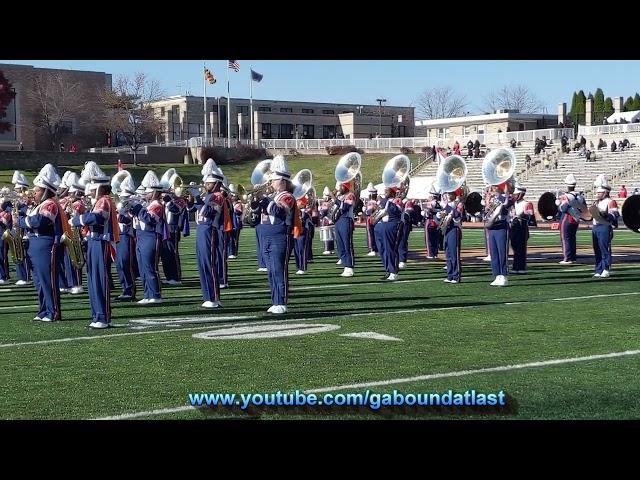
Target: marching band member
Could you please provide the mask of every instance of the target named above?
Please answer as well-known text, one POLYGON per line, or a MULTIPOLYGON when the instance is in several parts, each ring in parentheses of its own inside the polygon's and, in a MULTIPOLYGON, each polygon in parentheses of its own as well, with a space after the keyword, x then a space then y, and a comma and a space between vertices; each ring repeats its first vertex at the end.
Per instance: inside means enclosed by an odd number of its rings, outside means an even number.
POLYGON ((241 231, 243 227, 243 221, 244 205, 238 197, 237 189, 234 184, 229 185, 230 197, 232 204, 232 217, 233 229, 229 240, 228 255, 229 260, 237 258, 239 249, 239 242, 241 231))
POLYGON ((296 263, 298 269, 296 274, 300 275, 305 274, 308 264, 309 243, 311 242, 310 235, 310 228, 312 224, 308 209, 308 198, 305 194, 305 196, 297 200, 297 211, 301 218, 302 229, 298 238, 294 240, 294 251, 296 263))
MULTIPOLYGON (((134 219, 129 210, 121 203, 117 204, 118 224, 120 235, 120 240, 116 246, 116 269, 118 273, 122 293, 114 300, 119 301, 131 301, 135 300, 136 292, 136 267, 137 262, 136 257, 136 233, 133 226, 134 219)), ((121 200, 126 200, 137 193, 132 176, 129 176, 121 182, 119 189, 118 196, 121 200)))
MULTIPOLYGON (((8 283, 9 277, 9 264, 8 260, 9 254, 8 243, 4 241, 3 237, 5 232, 7 231, 11 232, 13 225, 11 212, 13 208, 11 201, 3 201, 0 205, 0 284, 8 283)), ((6 190, 6 194, 10 190, 6 187, 1 190, 6 190)))
POLYGON ((204 300, 202 307, 207 308, 220 308, 220 285, 219 270, 217 264, 219 260, 218 251, 218 244, 223 240, 219 238, 219 231, 217 226, 223 213, 224 198, 220 190, 224 177, 222 172, 216 165, 213 159, 209 158, 201 170, 205 191, 204 195, 197 195, 194 200, 197 211, 196 216, 196 255, 201 287, 204 300))
MULTIPOLYGON (((481 260, 489 262, 491 261, 491 255, 489 247, 489 234, 488 230, 485 225, 483 229, 484 233, 484 243, 486 256, 481 260)), ((494 193, 491 187, 487 187, 485 193, 484 197, 481 203, 481 205, 485 207, 485 211, 488 205, 490 205, 492 201, 495 197, 494 193)))
POLYGON ((367 185, 368 199, 366 203, 363 207, 363 212, 366 218, 367 244, 368 252, 367 256, 374 256, 379 253, 375 240, 374 230, 375 226, 373 223, 373 216, 378 207, 378 194, 376 189, 372 182, 367 185))
POLYGON ((374 232, 381 259, 386 273, 385 280, 392 281, 397 280, 399 268, 398 251, 399 232, 402 209, 402 201, 396 197, 398 190, 396 187, 386 187, 384 196, 380 202, 380 208, 386 211, 386 215, 381 220, 376 223, 374 232))
POLYGON ((92 315, 92 321, 88 327, 98 329, 108 328, 111 324, 111 301, 110 297, 111 285, 111 273, 112 251, 120 239, 117 219, 116 208, 110 196, 111 189, 110 178, 98 168, 91 172, 89 190, 94 192, 91 199, 92 207, 91 212, 74 216, 69 222, 70 227, 82 227, 87 226, 89 230, 86 259, 87 271, 87 282, 92 315))
POLYGON ((351 190, 353 187, 353 181, 341 183, 337 197, 334 199, 335 203, 342 212, 335 224, 336 230, 336 240, 340 259, 338 264, 344 266, 341 276, 346 277, 350 277, 354 274, 353 270, 355 254, 353 248, 354 214, 354 208, 356 200, 355 195, 351 190))
POLYGON ((67 224, 61 222, 60 207, 55 199, 55 195, 61 180, 54 167, 50 164, 46 164, 34 180, 34 199, 37 206, 27 214, 20 213, 18 221, 20 228, 28 230, 29 240, 28 254, 32 261, 34 280, 38 295, 39 305, 39 310, 34 319, 49 322, 61 320, 60 293, 58 286, 58 256, 61 255, 60 240, 63 233, 68 230, 67 224))
POLYGON ((529 237, 529 223, 535 224, 535 216, 533 204, 529 201, 524 199, 526 188, 516 182, 515 189, 515 197, 514 216, 511 223, 510 234, 510 239, 513 252, 513 260, 512 273, 526 273, 527 251, 527 245, 529 237))
POLYGON ((412 230, 413 218, 413 214, 415 206, 415 200, 411 199, 403 199, 403 211, 401 219, 401 227, 399 245, 398 249, 399 259, 399 269, 405 269, 408 257, 408 246, 410 233, 412 230))
POLYGON ((149 170, 143 179, 141 185, 145 187, 146 199, 148 203, 144 208, 142 204, 137 204, 132 207, 131 212, 139 221, 139 227, 136 234, 136 254, 144 290, 144 298, 138 301, 139 304, 157 304, 162 303, 160 281, 158 269, 161 246, 162 241, 168 238, 164 210, 164 206, 161 202, 161 192, 162 188, 157 177, 153 171, 149 170))
POLYGON ((600 214, 598 219, 594 214, 592 222, 592 243, 595 256, 595 270, 594 277, 603 278, 609 278, 612 262, 612 248, 613 230, 618 227, 618 219, 620 215, 616 201, 610 198, 610 192, 611 188, 602 174, 596 181, 597 185, 595 206, 600 214))
POLYGON ((439 218, 437 214, 441 211, 441 207, 440 202, 441 198, 440 194, 434 185, 432 185, 430 191, 427 202, 423 211, 423 215, 425 219, 425 242, 427 250, 427 259, 433 259, 438 258, 439 239, 441 234, 439 226, 439 218))
MULTIPOLYGON (((560 195, 556 202, 559 207, 560 223, 560 232, 563 255, 563 260, 558 264, 571 264, 577 262, 577 257, 576 253, 577 247, 577 233, 579 226, 579 220, 576 220, 569 212, 570 206, 566 195, 560 195)), ((575 193, 577 181, 574 174, 569 174, 565 179, 565 183, 567 187, 567 192, 575 193)))
MULTIPOLYGON (((85 191, 80 182, 80 177, 75 173, 71 172, 64 181, 67 189, 67 195, 59 201, 67 220, 76 216, 86 213, 86 207, 81 198, 81 194, 85 191)), ((82 269, 78 269, 72 264, 70 255, 65 247, 64 264, 64 272, 69 293, 74 294, 79 294, 84 292, 82 284, 82 269)))
POLYGON ((496 279, 489 285, 496 286, 506 286, 508 283, 508 261, 509 227, 508 220, 509 210, 513 204, 512 198, 508 191, 507 181, 493 187, 493 193, 494 197, 492 202, 500 202, 499 210, 493 222, 485 224, 488 235, 488 241, 489 253, 491 260, 492 273, 496 279))
MULTIPOLYGON (((68 293, 71 289, 73 280, 72 275, 67 276, 67 270, 66 265, 68 261, 69 254, 65 245, 60 245, 61 253, 58 258, 59 263, 57 271, 59 276, 58 281, 59 288, 61 293, 68 293)), ((69 171, 66 171, 63 176, 60 184, 56 193, 61 210, 60 214, 62 223, 68 223, 67 203, 69 202, 68 195, 68 187, 66 184, 67 177, 73 172, 69 171)))
POLYGON ((222 211, 222 215, 217 218, 216 225, 219 231, 218 258, 217 266, 219 271, 220 289, 228 288, 228 248, 233 229, 233 206, 229 194, 226 177, 223 176, 223 183, 220 188, 223 198, 222 211))
MULTIPOLYGON (((17 279, 16 286, 23 286, 31 283, 31 277, 32 267, 31 260, 28 254, 28 236, 26 231, 22 230, 22 236, 24 255, 24 260, 15 266, 17 279)), ((29 185, 26 178, 23 173, 19 171, 15 171, 12 178, 12 182, 14 185, 14 189, 18 194, 22 196, 24 200, 18 201, 17 210, 19 216, 26 216, 28 210, 32 205, 32 200, 26 197, 29 185)), ((18 217, 13 217, 13 223, 16 235, 18 233, 18 217)))
MULTIPOLYGON (((323 192, 323 200, 319 204, 319 213, 321 226, 329 226, 333 224, 333 223, 330 217, 330 213, 332 204, 331 197, 331 193, 328 187, 325 185, 323 192)), ((324 248, 323 255, 329 255, 334 253, 335 249, 335 240, 324 240, 324 248)))
POLYGON ((171 193, 171 188, 178 173, 174 173, 163 186, 165 195, 163 197, 168 234, 167 240, 162 242, 161 255, 164 276, 167 279, 162 281, 163 284, 176 285, 182 285, 182 274, 179 247, 181 236, 190 236, 189 227, 187 201, 182 196, 182 187, 177 187, 175 192, 171 193))
POLYGON ((444 246, 446 261, 447 277, 443 282, 458 284, 461 280, 461 254, 462 224, 464 212, 464 204, 460 201, 456 191, 444 193, 446 200, 441 211, 437 213, 441 222, 445 222, 447 225, 444 235, 444 246))
POLYGON ((277 314, 287 313, 288 295, 288 261, 291 250, 291 232, 294 240, 300 237, 302 227, 293 192, 291 177, 285 157, 278 154, 271 163, 272 174, 271 178, 274 194, 263 198, 260 202, 268 214, 269 223, 262 226, 264 232, 262 248, 267 264, 271 293, 272 305, 266 312, 277 314))
MULTIPOLYGON (((307 264, 314 263, 313 250, 313 240, 315 236, 315 228, 318 220, 317 205, 317 200, 315 197, 315 189, 312 202, 308 204, 306 208, 309 219, 306 226, 308 239, 307 244, 306 258, 307 264)), ((309 194, 304 197, 309 201, 309 194)))

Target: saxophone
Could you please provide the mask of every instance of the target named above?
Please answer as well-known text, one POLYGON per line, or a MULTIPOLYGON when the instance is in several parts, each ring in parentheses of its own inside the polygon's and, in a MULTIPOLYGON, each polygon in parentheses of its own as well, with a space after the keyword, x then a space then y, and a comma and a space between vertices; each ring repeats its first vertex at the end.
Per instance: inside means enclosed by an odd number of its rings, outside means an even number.
MULTIPOLYGON (((16 224, 15 234, 12 234, 10 229, 5 230, 1 238, 8 244, 9 251, 15 265, 21 263, 25 260, 24 244, 22 239, 23 235, 22 229, 16 224)), ((12 213, 13 218, 18 218, 18 210, 17 201, 15 201, 13 206, 12 213)))
MULTIPOLYGON (((69 237, 65 232, 61 238, 61 242, 67 249, 71 263, 78 270, 82 269, 85 263, 85 259, 80 236, 78 228, 74 227, 70 227, 69 237)), ((68 202, 66 206, 65 211, 67 218, 70 218, 72 207, 72 202, 68 202)))

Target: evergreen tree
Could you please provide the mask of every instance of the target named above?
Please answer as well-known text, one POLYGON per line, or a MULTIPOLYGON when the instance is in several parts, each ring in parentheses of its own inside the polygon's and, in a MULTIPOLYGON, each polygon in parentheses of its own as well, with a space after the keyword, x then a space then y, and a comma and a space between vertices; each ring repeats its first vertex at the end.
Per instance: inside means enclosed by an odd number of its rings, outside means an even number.
POLYGON ((577 93, 576 115, 576 120, 578 124, 583 124, 583 126, 585 122, 586 102, 586 97, 583 91, 581 90, 577 93))
POLYGON ((570 117, 573 123, 576 123, 576 119, 575 117, 576 113, 577 97, 577 92, 574 92, 571 103, 571 105, 568 116, 570 117))
POLYGON ((640 94, 636 93, 634 97, 633 108, 634 111, 640 110, 640 94))
POLYGON ((595 93, 594 98, 594 125, 599 125, 603 123, 603 121, 605 110, 605 99, 603 91, 601 88, 598 88, 595 93))
POLYGON ((623 111, 625 112, 632 111, 634 106, 634 101, 632 97, 628 97, 626 101, 624 102, 623 111))
POLYGON ((614 109, 613 104, 611 97, 607 97, 605 100, 605 119, 614 113, 614 109))

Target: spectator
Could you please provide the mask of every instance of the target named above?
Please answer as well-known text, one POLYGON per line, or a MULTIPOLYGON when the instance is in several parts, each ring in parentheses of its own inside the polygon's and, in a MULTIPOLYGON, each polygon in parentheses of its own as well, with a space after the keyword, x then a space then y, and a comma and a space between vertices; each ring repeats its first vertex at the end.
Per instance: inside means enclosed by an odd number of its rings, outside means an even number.
POLYGON ((623 140, 619 141, 618 146, 618 147, 620 151, 624 151, 625 150, 625 146, 622 141, 623 140))
POLYGON ((433 145, 431 151, 432 157, 435 162, 437 158, 437 150, 435 145, 433 145))
POLYGON ((606 148, 606 142, 601 138, 600 137, 598 144, 598 150, 603 149, 601 148, 606 148))
POLYGON ((633 194, 634 195, 639 195, 640 193, 639 189, 637 188, 635 188, 633 194))
POLYGON ((586 146, 586 138, 585 140, 584 136, 581 136, 580 140, 580 144, 584 146, 586 146))
POLYGON ((591 150, 587 150, 585 155, 587 163, 588 162, 592 161, 591 160, 592 153, 591 150))
POLYGON ((19 151, 24 151, 24 148, 22 140, 19 144, 19 151))
POLYGON ((623 141, 623 143, 625 147, 626 148, 630 148, 631 145, 629 140, 626 137, 623 141))
POLYGON ((525 159, 526 169, 529 170, 531 166, 531 158, 529 154, 528 153, 525 157, 525 159))
POLYGON ((512 149, 515 149, 517 144, 515 139, 511 139, 510 145, 512 149))
POLYGON ((473 143, 470 139, 467 144, 468 153, 467 158, 471 158, 472 157, 473 143))
POLYGON ((593 149, 594 147, 594 145, 592 141, 590 141, 590 149, 593 149))
POLYGON ((558 168, 558 159, 556 155, 554 158, 554 169, 557 170, 558 168))
POLYGON ((617 148, 617 146, 615 140, 612 140, 611 147, 611 152, 615 152, 617 148))
POLYGON ((621 188, 618 193, 618 197, 622 199, 627 198, 627 191, 624 184, 623 186, 622 184, 621 188))
POLYGON ((550 162, 548 157, 545 157, 544 160, 544 165, 545 171, 549 171, 550 169, 550 162))
POLYGON ((60 152, 64 152, 65 151, 65 147, 63 142, 60 142, 59 146, 59 150, 60 152))
POLYGON ((76 144, 72 144, 70 147, 69 152, 76 153, 77 151, 77 146, 76 144))
POLYGON ((455 155, 460 155, 460 145, 458 141, 456 140, 453 147, 453 151, 455 155))

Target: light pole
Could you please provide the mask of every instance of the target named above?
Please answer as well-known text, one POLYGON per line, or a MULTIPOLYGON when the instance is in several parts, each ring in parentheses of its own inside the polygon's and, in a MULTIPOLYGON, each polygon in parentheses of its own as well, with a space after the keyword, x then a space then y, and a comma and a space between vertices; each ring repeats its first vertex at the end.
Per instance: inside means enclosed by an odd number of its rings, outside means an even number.
POLYGON ((379 103, 379 129, 378 136, 381 137, 382 135, 381 128, 382 104, 387 101, 387 100, 383 98, 379 98, 375 100, 379 103))

